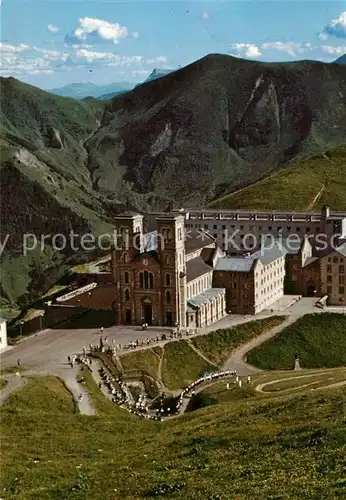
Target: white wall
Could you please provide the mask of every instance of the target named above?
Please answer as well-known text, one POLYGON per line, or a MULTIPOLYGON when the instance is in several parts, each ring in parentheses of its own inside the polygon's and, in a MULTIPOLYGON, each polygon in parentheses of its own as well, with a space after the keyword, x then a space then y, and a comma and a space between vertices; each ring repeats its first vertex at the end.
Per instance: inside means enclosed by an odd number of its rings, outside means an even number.
POLYGON ((5 348, 7 347, 7 325, 6 321, 4 321, 0 323, 0 351, 5 348))
POLYGON ((188 282, 187 289, 187 299, 191 298, 202 293, 206 290, 212 287, 212 278, 213 272, 212 270, 192 281, 188 282))
POLYGON ((285 257, 281 257, 266 266, 256 266, 255 273, 255 312, 258 313, 263 310, 269 308, 271 304, 272 304, 281 298, 284 294, 285 261, 285 257))

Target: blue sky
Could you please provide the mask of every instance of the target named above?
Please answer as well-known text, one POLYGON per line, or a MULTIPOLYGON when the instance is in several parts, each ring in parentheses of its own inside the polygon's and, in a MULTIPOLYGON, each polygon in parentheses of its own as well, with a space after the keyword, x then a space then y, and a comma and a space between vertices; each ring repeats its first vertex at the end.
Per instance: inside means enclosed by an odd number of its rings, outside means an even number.
POLYGON ((263 61, 289 61, 303 59, 314 59, 330 62, 346 52, 346 2, 312 1, 236 1, 188 2, 163 0, 152 2, 142 0, 121 2, 109 0, 96 1, 84 0, 2 0, 0 9, 1 19, 1 75, 15 77, 23 81, 48 89, 70 83, 91 81, 97 84, 125 81, 135 82, 142 81, 155 68, 174 69, 192 62, 209 53, 223 53, 263 61))

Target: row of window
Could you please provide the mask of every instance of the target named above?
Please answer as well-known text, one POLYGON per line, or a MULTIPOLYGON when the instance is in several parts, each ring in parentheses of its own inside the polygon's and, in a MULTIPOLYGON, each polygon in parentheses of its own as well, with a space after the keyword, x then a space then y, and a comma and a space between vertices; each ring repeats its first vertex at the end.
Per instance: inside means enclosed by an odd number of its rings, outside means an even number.
MULTIPOLYGON (((273 225, 263 226, 262 225, 258 226, 251 225, 245 230, 254 231, 275 231, 279 232, 286 231, 291 232, 293 229, 296 232, 300 232, 303 227, 299 226, 294 227, 290 225, 288 226, 278 226, 273 228, 273 225)), ((318 226, 313 228, 309 227, 305 227, 305 232, 308 233, 314 232, 319 233, 321 232, 321 228, 322 227, 318 226)), ((244 230, 244 225, 237 225, 233 224, 229 226, 231 230, 239 229, 240 230, 244 230)), ((203 228, 201 224, 187 224, 186 227, 191 228, 195 227, 199 229, 203 228)), ((216 230, 220 229, 220 228, 217 224, 213 224, 212 230, 216 230)), ((221 229, 222 230, 227 230, 227 225, 221 225, 221 229)), ((204 223, 204 229, 207 230, 209 229, 209 225, 204 223)), ((336 229, 340 225, 335 224, 336 229)), ((331 224, 331 220, 326 223, 331 224)))
MULTIPOLYGON (((153 289, 154 287, 154 280, 153 273, 146 271, 144 271, 139 273, 140 281, 140 288, 145 289, 153 289)), ((168 272, 165 275, 165 285, 167 286, 171 286, 171 276, 168 272)), ((125 271, 124 276, 124 281, 125 285, 130 283, 130 276, 128 271, 125 271)))
MULTIPOLYGON (((339 278, 339 284, 344 284, 345 282, 345 277, 344 275, 340 275, 339 278)), ((329 283, 333 281, 333 276, 331 275, 327 275, 327 282, 329 282, 329 283)))

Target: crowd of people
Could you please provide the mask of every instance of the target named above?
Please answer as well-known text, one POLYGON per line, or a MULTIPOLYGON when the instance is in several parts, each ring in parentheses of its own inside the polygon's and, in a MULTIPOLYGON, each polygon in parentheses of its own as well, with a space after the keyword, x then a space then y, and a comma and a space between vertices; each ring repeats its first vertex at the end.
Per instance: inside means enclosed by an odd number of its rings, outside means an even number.
MULTIPOLYGON (((204 375, 185 388, 177 398, 169 403, 170 407, 165 406, 164 401, 164 395, 162 395, 160 402, 161 407, 155 410, 149 409, 150 401, 141 393, 136 402, 126 384, 119 377, 115 378, 110 377, 103 367, 99 371, 101 379, 99 386, 100 390, 104 385, 111 396, 112 402, 141 418, 146 418, 154 420, 163 420, 163 418, 171 416, 180 412, 184 398, 192 396, 196 394, 196 389, 205 383, 210 382, 229 377, 235 377, 235 382, 241 387, 241 382, 235 370, 226 370, 221 372, 209 373, 204 375)), ((72 367, 77 363, 85 366, 91 369, 92 361, 92 353, 96 351, 101 352, 111 351, 115 357, 118 351, 124 349, 135 349, 140 346, 149 345, 162 341, 168 340, 167 334, 157 335, 155 337, 144 339, 138 339, 125 346, 116 343, 114 337, 111 343, 108 342, 108 337, 102 335, 103 329, 101 327, 101 334, 98 345, 89 344, 88 349, 84 346, 82 355, 74 355, 68 357, 68 361, 72 367)), ((176 328, 171 330, 169 338, 182 338, 182 334, 191 335, 191 330, 182 330, 176 324, 176 328)), ((247 376, 247 382, 251 382, 251 377, 247 376)), ((147 329, 147 325, 143 325, 143 329, 147 329)), ((226 389, 230 388, 229 382, 226 389)))
POLYGON ((206 374, 190 384, 190 385, 183 390, 179 397, 177 402, 176 411, 179 411, 181 407, 183 402, 183 398, 186 397, 195 395, 195 390, 201 385, 207 382, 209 382, 232 376, 236 377, 237 375, 236 370, 225 370, 227 371, 218 372, 210 374, 206 374))
POLYGON ((99 384, 100 390, 103 384, 112 396, 112 402, 120 406, 120 407, 141 418, 145 418, 155 420, 162 420, 162 418, 155 415, 151 415, 148 406, 148 402, 144 395, 141 393, 136 403, 131 396, 129 389, 127 387, 119 377, 112 379, 102 367, 99 372, 100 374, 101 380, 99 384))

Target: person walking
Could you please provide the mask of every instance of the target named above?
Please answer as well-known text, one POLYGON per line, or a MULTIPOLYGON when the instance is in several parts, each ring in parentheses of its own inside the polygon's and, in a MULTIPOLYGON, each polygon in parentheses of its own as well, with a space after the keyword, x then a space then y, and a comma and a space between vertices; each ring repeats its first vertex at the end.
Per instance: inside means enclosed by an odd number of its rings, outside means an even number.
POLYGON ((17 361, 17 366, 20 367, 21 365, 21 361, 19 357, 17 361))

